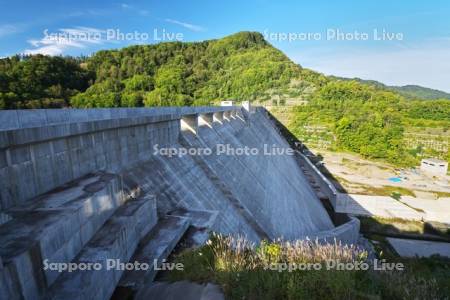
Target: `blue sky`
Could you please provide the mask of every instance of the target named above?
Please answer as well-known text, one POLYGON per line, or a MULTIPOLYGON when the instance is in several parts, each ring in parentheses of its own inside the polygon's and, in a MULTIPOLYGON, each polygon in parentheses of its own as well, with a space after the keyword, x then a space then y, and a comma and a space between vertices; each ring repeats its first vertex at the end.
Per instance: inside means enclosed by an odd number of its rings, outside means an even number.
POLYGON ((220 37, 244 30, 258 31, 264 34, 271 43, 300 65, 328 74, 377 80, 394 85, 417 84, 450 92, 450 23, 448 19, 450 12, 450 1, 383 1, 293 1, 96 1, 56 1, 52 0, 30 1, 0 1, 0 57, 21 53, 42 53, 52 55, 88 55, 100 49, 118 48, 134 44, 156 43, 162 40, 168 41, 176 36, 185 41, 195 41, 220 37), (118 31, 131 37, 117 35, 118 31), (290 33, 291 41, 285 39, 290 33))

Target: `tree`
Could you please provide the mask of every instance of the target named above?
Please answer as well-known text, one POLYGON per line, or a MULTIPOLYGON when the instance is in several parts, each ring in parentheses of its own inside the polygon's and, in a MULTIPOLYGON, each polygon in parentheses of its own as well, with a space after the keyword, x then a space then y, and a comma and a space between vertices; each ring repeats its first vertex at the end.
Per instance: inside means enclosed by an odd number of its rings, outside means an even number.
POLYGON ((47 103, 51 107, 55 107, 67 106, 69 102, 69 98, 78 91, 84 91, 89 85, 94 75, 80 66, 81 60, 74 58, 52 57, 40 55, 34 55, 32 56, 16 56, 8 58, 0 59, 0 95, 4 104, 4 108, 10 109, 17 108, 35 108, 46 107, 47 103))

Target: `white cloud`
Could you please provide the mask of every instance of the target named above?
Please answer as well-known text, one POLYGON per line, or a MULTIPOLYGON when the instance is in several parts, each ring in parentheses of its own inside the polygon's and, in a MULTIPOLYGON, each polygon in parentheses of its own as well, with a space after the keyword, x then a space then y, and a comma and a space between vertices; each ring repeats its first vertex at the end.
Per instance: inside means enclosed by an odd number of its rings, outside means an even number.
POLYGON ((201 31, 205 31, 205 28, 204 28, 200 26, 184 22, 178 21, 179 20, 169 19, 165 19, 165 21, 170 23, 178 25, 193 31, 197 32, 201 31))
POLYGON ((147 16, 151 13, 148 10, 139 8, 139 7, 132 5, 131 5, 127 3, 120 3, 120 7, 124 10, 134 13, 136 13, 141 16, 147 16))
POLYGON ((401 85, 414 84, 450 92, 450 83, 448 79, 450 72, 450 43, 446 45, 440 44, 431 46, 427 45, 389 50, 378 50, 368 49, 363 51, 361 50, 341 49, 326 53, 318 51, 309 51, 290 56, 303 66, 329 75, 333 75, 345 77, 358 77, 364 79, 369 79, 376 80, 389 85, 401 85))
POLYGON ((22 31, 20 27, 20 26, 15 25, 11 24, 3 24, 5 25, 0 25, 0 38, 11 34, 17 33, 22 31))
POLYGON ((24 54, 41 54, 54 56, 63 54, 66 51, 75 48, 85 48, 91 45, 102 44, 105 42, 105 31, 99 29, 87 27, 76 27, 72 28, 63 28, 58 30, 58 32, 51 33, 46 30, 44 32, 44 37, 40 39, 34 39, 28 40, 28 43, 34 47, 34 48, 24 50, 24 54))

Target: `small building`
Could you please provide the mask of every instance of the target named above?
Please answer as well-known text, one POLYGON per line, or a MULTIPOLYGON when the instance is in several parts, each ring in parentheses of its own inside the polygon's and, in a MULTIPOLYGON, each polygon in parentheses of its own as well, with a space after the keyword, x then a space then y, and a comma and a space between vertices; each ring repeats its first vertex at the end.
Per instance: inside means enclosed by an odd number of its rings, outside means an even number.
POLYGON ((427 159, 422 159, 421 162, 420 168, 422 172, 432 175, 439 176, 444 176, 447 174, 448 166, 448 162, 446 161, 434 158, 425 158, 427 159))
POLYGON ((234 105, 233 101, 229 100, 225 101, 221 101, 221 106, 232 106, 234 105))

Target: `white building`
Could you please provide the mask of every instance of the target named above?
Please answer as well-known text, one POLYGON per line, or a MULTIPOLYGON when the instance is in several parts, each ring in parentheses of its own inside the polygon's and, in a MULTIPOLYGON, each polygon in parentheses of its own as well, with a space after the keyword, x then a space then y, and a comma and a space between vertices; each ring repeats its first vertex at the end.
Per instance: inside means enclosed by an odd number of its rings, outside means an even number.
POLYGON ((233 101, 229 100, 225 101, 221 101, 221 106, 232 106, 234 105, 233 101))
POLYGON ((448 162, 434 158, 428 158, 426 159, 422 159, 420 167, 421 171, 428 174, 438 176, 444 176, 447 174, 448 166, 448 162))

